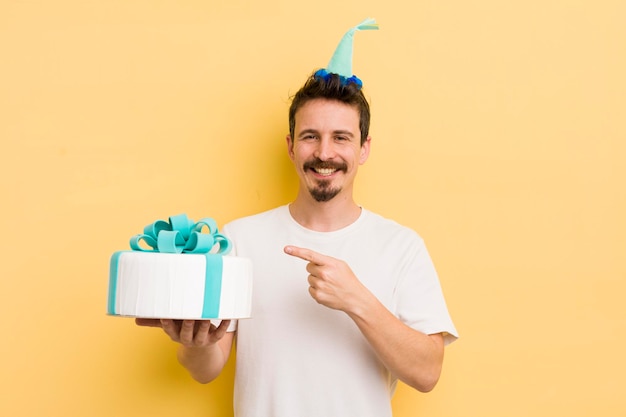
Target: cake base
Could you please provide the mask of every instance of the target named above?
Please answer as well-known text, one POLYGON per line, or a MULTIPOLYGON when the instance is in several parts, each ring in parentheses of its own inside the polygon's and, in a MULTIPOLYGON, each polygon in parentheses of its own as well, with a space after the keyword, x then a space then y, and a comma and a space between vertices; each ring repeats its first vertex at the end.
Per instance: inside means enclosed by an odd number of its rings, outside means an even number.
POLYGON ((110 267, 107 314, 117 316, 149 318, 188 319, 198 320, 213 319, 234 319, 249 318, 251 314, 252 276, 252 262, 246 258, 213 254, 182 254, 130 251, 119 251, 112 254, 110 267))

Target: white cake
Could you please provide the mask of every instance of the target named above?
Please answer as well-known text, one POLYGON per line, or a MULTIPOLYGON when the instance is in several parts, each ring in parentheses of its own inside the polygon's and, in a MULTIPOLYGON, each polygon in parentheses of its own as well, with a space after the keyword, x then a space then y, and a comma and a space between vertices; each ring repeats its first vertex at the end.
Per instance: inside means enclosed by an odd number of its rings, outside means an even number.
MULTIPOLYGON (((223 256, 230 248, 230 244, 225 237, 218 235, 215 227, 212 234, 219 237, 220 249, 217 253, 208 252, 202 253, 164 253, 153 250, 145 250, 138 247, 138 239, 151 240, 140 234, 131 240, 131 247, 137 250, 116 252, 111 256, 107 312, 111 315, 148 318, 195 319, 236 319, 251 317, 252 277, 252 264, 249 259, 235 256, 223 256)), ((153 241, 163 240, 157 237, 162 230, 156 230, 153 241)), ((191 234, 187 231, 183 233, 186 239, 191 234)), ((200 230, 205 223, 193 230, 200 230)), ((190 229, 196 224, 190 223, 190 229)))

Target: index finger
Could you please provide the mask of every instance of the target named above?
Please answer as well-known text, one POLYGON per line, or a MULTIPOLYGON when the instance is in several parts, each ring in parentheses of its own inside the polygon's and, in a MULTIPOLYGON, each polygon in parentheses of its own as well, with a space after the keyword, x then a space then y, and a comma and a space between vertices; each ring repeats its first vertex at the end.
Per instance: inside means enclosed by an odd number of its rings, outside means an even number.
POLYGON ((326 262, 326 256, 318 253, 312 250, 289 245, 284 248, 285 253, 289 255, 297 257, 317 265, 324 265, 326 262))

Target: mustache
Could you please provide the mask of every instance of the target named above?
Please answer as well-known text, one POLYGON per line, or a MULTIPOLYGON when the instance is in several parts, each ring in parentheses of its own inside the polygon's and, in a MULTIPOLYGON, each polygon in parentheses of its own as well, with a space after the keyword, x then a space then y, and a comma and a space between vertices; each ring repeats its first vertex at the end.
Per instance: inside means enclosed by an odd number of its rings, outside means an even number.
POLYGON ((347 166, 344 162, 323 161, 317 158, 307 161, 303 165, 304 170, 313 169, 333 169, 346 172, 347 166))

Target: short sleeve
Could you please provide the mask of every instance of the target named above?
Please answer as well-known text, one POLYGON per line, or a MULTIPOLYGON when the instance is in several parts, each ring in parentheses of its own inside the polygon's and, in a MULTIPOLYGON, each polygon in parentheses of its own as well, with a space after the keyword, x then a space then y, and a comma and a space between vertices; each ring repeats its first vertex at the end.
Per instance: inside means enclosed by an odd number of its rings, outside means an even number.
POLYGON ((402 322, 415 329, 426 334, 443 333, 446 346, 458 338, 458 334, 449 314, 440 283, 439 278, 424 242, 419 236, 415 235, 405 254, 405 259, 401 269, 401 274, 394 292, 396 314, 402 322))

